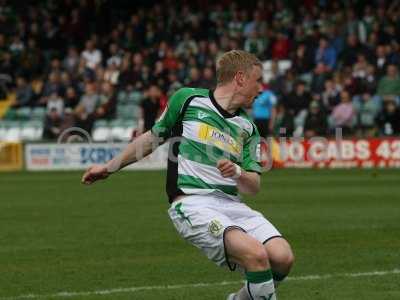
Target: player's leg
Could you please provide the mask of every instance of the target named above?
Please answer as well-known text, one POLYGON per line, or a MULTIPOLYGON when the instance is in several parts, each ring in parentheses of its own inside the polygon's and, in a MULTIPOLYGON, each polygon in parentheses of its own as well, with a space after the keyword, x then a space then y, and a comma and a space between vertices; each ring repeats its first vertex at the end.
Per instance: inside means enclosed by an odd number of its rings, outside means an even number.
MULTIPOLYGON (((275 288, 287 277, 294 262, 294 256, 290 246, 288 242, 284 239, 280 237, 276 237, 267 241, 264 246, 267 251, 267 253, 273 276, 275 288)), ((227 300, 250 300, 246 287, 242 287, 237 293, 230 294, 227 300)))
MULTIPOLYGON (((275 288, 286 278, 289 273, 294 262, 294 256, 291 248, 289 244, 285 239, 280 236, 276 236, 271 238, 264 242, 264 248, 266 249, 269 262, 272 272, 275 288)), ((250 298, 246 289, 246 287, 244 287, 236 293, 229 295, 228 300, 249 300, 250 298)))
POLYGON ((231 299, 240 300, 245 300, 249 299, 254 300, 276 300, 274 283, 273 281, 271 268, 267 252, 263 244, 251 236, 240 229, 233 227, 225 229, 224 238, 224 242, 228 263, 235 263, 245 268, 246 281, 244 289, 235 295, 230 296, 231 299))
MULTIPOLYGON (((244 229, 251 236, 260 242, 264 244, 264 248, 266 249, 270 267, 272 269, 276 287, 288 274, 294 261, 293 253, 287 241, 282 236, 272 223, 271 223, 260 213, 251 209, 243 203, 237 203, 235 211, 231 212, 231 214, 237 217, 238 226, 244 229)), ((240 296, 239 295, 244 295, 245 290, 242 289, 234 295, 240 296)), ((248 299, 243 296, 236 299, 248 299)), ((227 298, 231 300, 236 298, 227 298)))
POLYGON ((292 250, 288 242, 284 238, 277 236, 278 237, 273 237, 264 242, 264 246, 267 252, 273 275, 273 277, 276 287, 280 283, 286 278, 290 271, 294 262, 294 255, 292 250))

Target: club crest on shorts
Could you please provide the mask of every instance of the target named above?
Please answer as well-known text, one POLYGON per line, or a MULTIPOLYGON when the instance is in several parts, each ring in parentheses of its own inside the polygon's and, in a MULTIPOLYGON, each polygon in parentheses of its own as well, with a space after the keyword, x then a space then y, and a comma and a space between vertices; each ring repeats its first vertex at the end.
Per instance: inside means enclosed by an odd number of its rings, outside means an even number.
POLYGON ((210 233, 216 237, 220 236, 222 233, 224 228, 220 221, 219 221, 215 219, 209 223, 209 225, 208 229, 210 233))

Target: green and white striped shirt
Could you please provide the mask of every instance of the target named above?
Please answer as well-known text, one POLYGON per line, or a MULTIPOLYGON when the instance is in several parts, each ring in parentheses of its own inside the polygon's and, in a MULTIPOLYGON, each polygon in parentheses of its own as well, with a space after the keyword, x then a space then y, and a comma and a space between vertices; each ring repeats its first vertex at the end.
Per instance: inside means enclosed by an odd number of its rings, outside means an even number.
POLYGON ((170 202, 178 195, 187 194, 198 194, 221 193, 235 200, 239 200, 236 180, 229 178, 224 178, 216 166, 219 159, 226 158, 237 164, 247 171, 261 172, 261 166, 259 162, 259 145, 260 137, 256 127, 243 109, 239 109, 235 114, 231 114, 225 110, 215 101, 212 91, 204 89, 190 88, 181 88, 169 100, 168 106, 161 117, 152 128, 152 133, 166 140, 170 137, 170 146, 167 179, 167 192, 170 202))

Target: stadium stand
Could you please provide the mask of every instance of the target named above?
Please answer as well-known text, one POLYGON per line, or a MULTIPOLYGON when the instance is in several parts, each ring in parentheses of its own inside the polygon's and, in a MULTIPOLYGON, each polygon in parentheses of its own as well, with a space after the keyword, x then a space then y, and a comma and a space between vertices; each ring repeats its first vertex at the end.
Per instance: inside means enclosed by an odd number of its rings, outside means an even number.
POLYGON ((119 140, 126 141, 147 128, 165 107, 168 96, 181 86, 213 88, 214 60, 221 53, 231 49, 242 48, 255 54, 265 62, 264 86, 277 96, 277 102, 272 134, 279 135, 279 127, 287 127, 287 134, 294 133, 311 137, 317 135, 330 135, 336 127, 343 127, 346 134, 363 137, 400 135, 400 79, 399 75, 400 53, 400 1, 303 1, 301 5, 293 1, 247 1, 241 4, 231 1, 134 1, 84 1, 30 1, 18 2, 2 0, 0 6, 0 99, 0 141, 25 140, 34 141, 55 139, 69 126, 78 126, 91 133, 95 141, 119 140))

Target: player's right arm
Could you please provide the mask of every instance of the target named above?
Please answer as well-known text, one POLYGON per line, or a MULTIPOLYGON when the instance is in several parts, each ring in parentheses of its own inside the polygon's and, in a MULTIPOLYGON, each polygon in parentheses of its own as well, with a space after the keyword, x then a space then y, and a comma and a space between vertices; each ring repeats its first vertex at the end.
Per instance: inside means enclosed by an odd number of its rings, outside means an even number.
POLYGON ((158 144, 159 139, 149 131, 141 135, 132 142, 118 155, 109 161, 105 164, 101 165, 94 165, 88 168, 84 174, 82 178, 82 184, 90 184, 98 180, 105 179, 111 174, 116 172, 128 165, 133 163, 150 154, 153 150, 158 144))
POLYGON ((124 167, 137 161, 153 152, 158 145, 169 138, 172 129, 180 116, 184 103, 187 98, 188 88, 182 88, 175 93, 170 99, 167 107, 164 112, 151 130, 146 132, 138 137, 125 148, 122 153, 112 159, 103 165, 95 165, 88 168, 81 180, 83 184, 91 184, 97 180, 106 179, 109 175, 118 171, 124 167))

